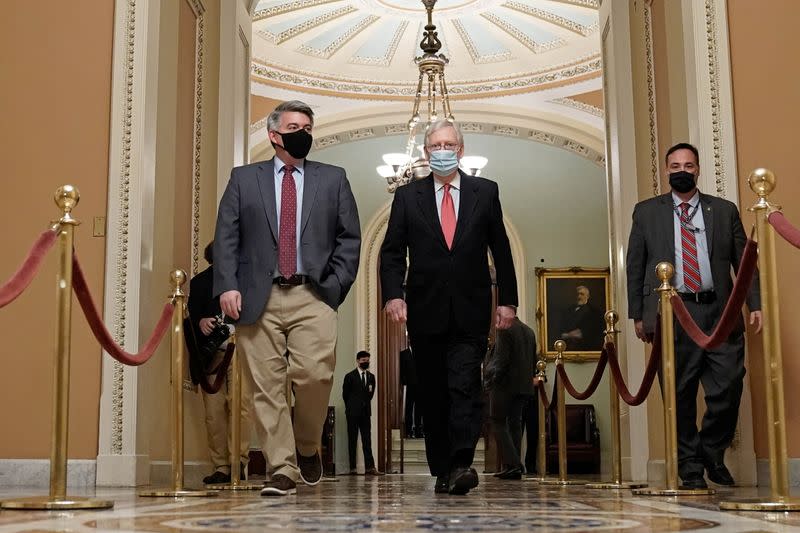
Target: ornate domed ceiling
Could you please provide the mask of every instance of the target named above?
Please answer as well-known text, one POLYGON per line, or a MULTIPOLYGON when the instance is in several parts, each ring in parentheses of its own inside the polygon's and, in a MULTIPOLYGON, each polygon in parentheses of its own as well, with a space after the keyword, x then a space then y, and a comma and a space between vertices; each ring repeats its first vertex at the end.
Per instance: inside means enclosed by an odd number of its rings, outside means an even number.
MULTIPOLYGON (((425 9, 419 0, 263 0, 257 5, 253 19, 253 58, 252 73, 255 81, 292 90, 342 97, 388 100, 413 98, 418 71, 413 59, 422 53, 419 46, 426 21, 425 9)), ((433 15, 444 54, 450 59, 446 72, 448 88, 452 99, 508 95, 541 90, 600 76, 601 68, 597 0, 437 0, 433 15)))

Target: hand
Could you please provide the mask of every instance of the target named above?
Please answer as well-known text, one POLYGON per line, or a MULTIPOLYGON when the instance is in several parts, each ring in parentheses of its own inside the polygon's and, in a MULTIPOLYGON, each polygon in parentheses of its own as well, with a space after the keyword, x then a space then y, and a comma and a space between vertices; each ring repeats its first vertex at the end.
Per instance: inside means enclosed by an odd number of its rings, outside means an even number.
POLYGON ((495 324, 497 329, 501 330, 510 328, 516 315, 516 309, 512 306, 498 306, 496 310, 496 322, 495 324))
POLYGON ((221 309, 225 315, 237 320, 239 319, 239 313, 241 310, 241 293, 237 290, 230 290, 220 294, 220 305, 221 309))
POLYGON ((405 301, 399 297, 388 301, 384 307, 384 311, 390 320, 397 323, 404 323, 407 319, 407 306, 405 301))
POLYGON ((636 336, 641 340, 646 343, 652 342, 648 335, 644 332, 643 321, 641 320, 634 320, 634 324, 636 336))
POLYGON ((199 321, 199 326, 202 333, 206 336, 210 335, 214 328, 216 321, 216 317, 211 317, 207 318, 204 318, 199 321))
POLYGON ((755 325, 755 329, 754 333, 757 334, 761 332, 763 323, 762 320, 762 312, 759 310, 750 312, 750 324, 755 325))

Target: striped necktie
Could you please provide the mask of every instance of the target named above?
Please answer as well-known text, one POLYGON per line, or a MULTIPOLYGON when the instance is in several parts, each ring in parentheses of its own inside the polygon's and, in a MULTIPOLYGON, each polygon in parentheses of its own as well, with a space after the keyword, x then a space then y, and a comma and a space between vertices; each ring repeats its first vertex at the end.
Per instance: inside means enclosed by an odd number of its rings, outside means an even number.
POLYGON ((681 212, 680 219, 682 247, 683 273, 683 282, 687 290, 694 293, 699 292, 701 285, 701 279, 698 259, 695 233, 689 215, 690 204, 685 202, 680 204, 681 212))

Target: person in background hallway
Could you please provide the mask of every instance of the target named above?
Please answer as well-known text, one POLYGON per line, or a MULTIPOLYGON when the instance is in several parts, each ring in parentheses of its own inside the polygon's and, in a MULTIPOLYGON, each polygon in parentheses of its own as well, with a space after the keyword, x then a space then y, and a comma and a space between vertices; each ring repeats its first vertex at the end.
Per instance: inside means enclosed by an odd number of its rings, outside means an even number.
POLYGON ((360 226, 357 207, 343 168, 305 159, 312 145, 313 110, 301 101, 290 101, 279 104, 267 119, 268 136, 275 150, 275 158, 234 168, 219 206, 214 249, 214 293, 220 296, 221 309, 229 316, 238 320, 237 340, 244 357, 243 374, 254 392, 255 424, 270 476, 261 492, 265 496, 280 496, 295 493, 298 480, 314 486, 322 478, 321 437, 332 386, 337 335, 337 311, 355 280, 360 254, 360 226), (295 397, 293 422, 286 391, 288 379, 295 397))
POLYGON ((484 381, 490 393, 490 416, 494 433, 499 444, 503 461, 503 469, 494 475, 501 479, 520 479, 525 470, 521 461, 522 421, 522 413, 525 406, 536 391, 533 385, 535 370, 536 339, 533 330, 517 318, 514 318, 511 327, 505 330, 498 330, 494 349, 490 351, 484 369, 484 381))
MULTIPOLYGON (((697 185, 699 174, 699 154, 695 147, 686 142, 670 147, 666 155, 666 170, 671 188, 670 192, 638 203, 635 207, 627 254, 628 317, 633 319, 637 337, 649 343, 655 329, 659 284, 655 270, 658 262, 667 261, 675 266, 675 274, 671 282, 699 327, 708 335, 714 329, 730 296, 733 284, 730 270, 738 270, 747 238, 736 205, 726 200, 699 192, 697 185)), ((744 325, 740 316, 738 323, 726 341, 714 349, 704 350, 695 344, 676 320, 675 324, 676 388, 679 474, 685 488, 705 488, 704 468, 712 482, 723 485, 734 485, 734 480, 724 463, 724 453, 734 437, 744 377, 744 325), (700 433, 696 425, 696 398, 700 381, 703 386, 706 408, 700 433)), ((751 323, 757 334, 761 329, 759 285, 757 273, 747 298, 751 323)))
MULTIPOLYGON (((209 453, 215 471, 202 480, 207 484, 216 484, 229 483, 231 479, 231 456, 230 451, 233 445, 229 428, 231 400, 229 387, 232 379, 231 370, 229 365, 226 378, 219 392, 212 394, 201 391, 205 410, 205 422, 208 440, 209 453)), ((218 298, 213 298, 213 240, 205 248, 204 257, 210 266, 191 279, 187 305, 195 339, 210 335, 221 312, 218 298)), ((241 396, 241 416, 242 420, 240 446, 241 477, 246 480, 245 470, 249 460, 250 434, 249 430, 252 407, 252 395, 246 383, 242 383, 241 396)), ((199 355, 190 351, 193 382, 197 383, 205 377, 201 374, 205 371, 203 362, 199 361, 199 355)), ((215 369, 223 360, 226 341, 208 366, 215 369)))
POLYGON ((406 348, 400 352, 401 382, 406 388, 404 413, 405 433, 405 438, 424 438, 424 432, 422 414, 422 410, 417 399, 419 395, 417 375, 413 354, 410 348, 406 348))
POLYGON ((509 328, 516 313, 517 286, 510 246, 504 225, 497 184, 486 179, 467 175, 457 168, 464 150, 462 133, 454 121, 440 120, 429 125, 425 137, 425 152, 433 174, 395 190, 386 236, 381 249, 380 271, 384 310, 390 320, 406 323, 415 359, 425 363, 417 367, 425 425, 426 454, 431 474, 436 477, 435 493, 465 494, 478 485, 477 472, 471 466, 481 429, 482 395, 480 368, 486 351, 492 308, 492 284, 487 257, 490 251, 496 268, 498 304, 494 320, 498 329, 509 328))
POLYGON ((370 353, 365 351, 361 351, 356 354, 357 368, 346 374, 343 383, 343 396, 347 421, 350 475, 356 475, 356 452, 358 435, 360 431, 364 458, 366 475, 378 475, 382 474, 376 469, 371 444, 371 401, 375 392, 375 376, 368 370, 370 362, 370 353))

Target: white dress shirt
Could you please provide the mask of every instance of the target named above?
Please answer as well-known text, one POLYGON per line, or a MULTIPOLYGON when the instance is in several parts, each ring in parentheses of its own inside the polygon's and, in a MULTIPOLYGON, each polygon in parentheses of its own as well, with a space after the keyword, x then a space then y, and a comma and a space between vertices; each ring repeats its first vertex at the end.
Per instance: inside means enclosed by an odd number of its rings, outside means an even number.
MULTIPOLYGON (((689 213, 695 212, 690 222, 696 228, 695 235, 697 254, 701 279, 701 286, 700 291, 708 291, 713 290, 713 281, 710 264, 705 224, 702 212, 703 206, 701 205, 695 210, 700 203, 699 191, 687 202, 690 204, 689 213)), ((680 217, 681 209, 680 204, 684 202, 673 192, 671 197, 677 209, 673 209, 675 258, 675 271, 674 284, 677 292, 691 292, 685 287, 683 275, 682 243, 680 217)))
MULTIPOLYGON (((451 187, 450 192, 453 201, 456 219, 457 221, 458 217, 460 200, 460 175, 457 171, 455 178, 450 183, 451 187)), ((441 207, 444 194, 444 188, 445 182, 442 181, 433 173, 434 186, 436 201, 437 213, 441 222, 441 207)))

